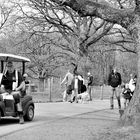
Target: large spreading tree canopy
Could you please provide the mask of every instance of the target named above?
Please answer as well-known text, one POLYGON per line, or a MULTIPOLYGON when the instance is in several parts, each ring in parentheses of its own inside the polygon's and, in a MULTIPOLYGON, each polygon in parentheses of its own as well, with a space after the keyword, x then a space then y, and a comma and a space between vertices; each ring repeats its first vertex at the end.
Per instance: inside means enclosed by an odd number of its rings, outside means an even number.
MULTIPOLYGON (((105 0, 104 2, 99 0, 99 2, 96 0, 52 0, 50 1, 56 3, 60 6, 65 6, 70 8, 77 12, 81 17, 97 17, 102 19, 108 22, 119 25, 125 29, 126 29, 133 39, 136 47, 137 61, 137 68, 138 74, 137 87, 134 95, 129 106, 125 111, 124 115, 122 117, 125 123, 130 122, 133 124, 138 124, 136 123, 140 115, 140 77, 140 31, 140 0, 130 0, 132 1, 126 0, 123 1, 119 0, 108 0, 109 4, 105 0), (116 7, 112 7, 109 3, 111 2, 116 2, 116 7), (130 4, 131 1, 131 5, 132 6, 128 7, 128 3, 130 4)), ((41 2, 44 2, 45 4, 46 0, 45 0, 41 2)))

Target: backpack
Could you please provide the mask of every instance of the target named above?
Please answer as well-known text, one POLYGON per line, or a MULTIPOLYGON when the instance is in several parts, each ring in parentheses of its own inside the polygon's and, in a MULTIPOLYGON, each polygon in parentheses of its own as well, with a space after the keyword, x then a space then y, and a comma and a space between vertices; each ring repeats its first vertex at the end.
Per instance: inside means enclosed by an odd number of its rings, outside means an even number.
POLYGON ((124 95, 122 96, 126 99, 130 99, 132 97, 131 92, 131 90, 129 89, 125 89, 122 94, 124 95))
POLYGON ((83 84, 81 87, 81 93, 83 93, 87 90, 86 85, 83 84))

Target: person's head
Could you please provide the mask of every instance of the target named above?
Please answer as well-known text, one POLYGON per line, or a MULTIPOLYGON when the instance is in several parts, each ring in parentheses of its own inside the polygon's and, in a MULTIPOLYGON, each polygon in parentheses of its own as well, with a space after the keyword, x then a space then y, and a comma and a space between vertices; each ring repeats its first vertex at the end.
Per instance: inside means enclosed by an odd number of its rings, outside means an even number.
POLYGON ((76 74, 74 74, 75 79, 78 79, 78 75, 76 74))
POLYGON ((24 80, 25 79, 29 76, 25 73, 23 75, 24 80))
POLYGON ((89 72, 86 74, 89 76, 92 74, 89 72))
POLYGON ((133 78, 133 74, 131 72, 130 77, 131 78, 133 78))
POLYGON ((78 75, 78 79, 81 80, 83 80, 83 77, 80 75, 78 75))
POLYGON ((117 68, 115 66, 113 69, 113 73, 116 73, 117 72, 117 68))
POLYGON ((7 69, 9 73, 13 73, 14 69, 13 63, 10 61, 8 63, 7 61, 6 67, 7 65, 7 69))
POLYGON ((127 82, 125 85, 126 90, 127 89, 129 88, 129 84, 127 82))
POLYGON ((66 73, 70 73, 73 74, 73 69, 71 68, 69 68, 66 73))
POLYGON ((137 79, 137 75, 134 75, 134 79, 137 79))

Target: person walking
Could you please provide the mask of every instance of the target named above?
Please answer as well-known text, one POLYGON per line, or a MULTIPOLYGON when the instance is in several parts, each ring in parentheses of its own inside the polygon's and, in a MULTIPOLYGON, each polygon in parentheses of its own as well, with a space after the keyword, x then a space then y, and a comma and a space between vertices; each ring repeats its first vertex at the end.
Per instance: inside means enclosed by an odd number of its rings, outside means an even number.
POLYGON ((89 71, 88 74, 88 84, 87 84, 89 96, 91 98, 88 100, 92 101, 92 91, 93 81, 93 77, 89 71))
POLYGON ((127 107, 132 97, 132 93, 129 87, 129 84, 127 82, 126 84, 122 86, 122 96, 124 100, 124 109, 127 107))
POLYGON ((136 75, 130 74, 129 88, 131 91, 133 96, 134 91, 136 87, 137 77, 136 75))
POLYGON ((78 92, 78 75, 76 74, 74 74, 74 77, 72 81, 72 89, 73 89, 71 97, 71 103, 74 102, 78 103, 77 102, 77 98, 78 92))
POLYGON ((114 66, 114 68, 109 75, 108 80, 108 84, 112 87, 112 91, 110 99, 110 109, 113 109, 114 107, 114 93, 117 99, 118 103, 119 110, 120 109, 121 109, 120 94, 121 93, 117 92, 117 90, 121 84, 122 82, 121 75, 118 71, 117 73, 117 70, 114 66))
POLYGON ((70 70, 68 70, 64 78, 61 83, 61 85, 65 83, 66 89, 63 93, 63 100, 64 102, 67 101, 67 95, 73 94, 72 93, 72 82, 74 77, 72 73, 71 74, 70 70))

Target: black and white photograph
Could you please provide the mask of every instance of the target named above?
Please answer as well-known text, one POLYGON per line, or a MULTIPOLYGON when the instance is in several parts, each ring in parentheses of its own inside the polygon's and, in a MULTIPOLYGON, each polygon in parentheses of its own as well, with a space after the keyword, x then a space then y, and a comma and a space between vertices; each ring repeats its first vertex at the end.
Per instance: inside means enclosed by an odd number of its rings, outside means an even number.
POLYGON ((140 0, 0 0, 0 140, 140 140, 140 61, 140 0))

